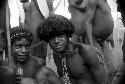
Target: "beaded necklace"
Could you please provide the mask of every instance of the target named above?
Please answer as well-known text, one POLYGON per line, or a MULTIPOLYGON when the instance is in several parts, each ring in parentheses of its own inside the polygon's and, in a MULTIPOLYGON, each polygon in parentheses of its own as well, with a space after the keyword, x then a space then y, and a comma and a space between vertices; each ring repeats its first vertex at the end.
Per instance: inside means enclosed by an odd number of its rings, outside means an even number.
POLYGON ((65 57, 63 59, 62 57, 62 62, 63 70, 62 68, 63 72, 63 76, 64 84, 72 84, 70 80, 68 71, 66 63, 66 56, 69 56, 69 53, 67 49, 65 53, 64 52, 65 57))
POLYGON ((20 84, 21 80, 22 78, 23 80, 23 69, 21 65, 17 64, 16 77, 16 84, 20 84))

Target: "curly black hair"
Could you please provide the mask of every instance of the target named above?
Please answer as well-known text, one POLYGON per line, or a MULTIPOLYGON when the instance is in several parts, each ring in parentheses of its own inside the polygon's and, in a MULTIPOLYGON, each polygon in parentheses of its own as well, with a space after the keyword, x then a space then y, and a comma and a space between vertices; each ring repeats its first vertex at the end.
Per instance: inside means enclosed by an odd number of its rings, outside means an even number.
POLYGON ((51 15, 46 19, 42 21, 43 22, 39 24, 36 31, 37 32, 37 36, 39 39, 44 41, 47 42, 52 38, 56 36, 64 35, 68 35, 66 36, 71 37, 74 32, 75 29, 73 24, 72 24, 70 20, 63 16, 55 14, 54 14, 52 15, 51 15))
POLYGON ((23 37, 27 38, 31 43, 33 40, 33 36, 31 32, 27 29, 22 27, 15 27, 10 29, 10 34, 11 44, 13 44, 13 42, 14 42, 21 39, 23 37))

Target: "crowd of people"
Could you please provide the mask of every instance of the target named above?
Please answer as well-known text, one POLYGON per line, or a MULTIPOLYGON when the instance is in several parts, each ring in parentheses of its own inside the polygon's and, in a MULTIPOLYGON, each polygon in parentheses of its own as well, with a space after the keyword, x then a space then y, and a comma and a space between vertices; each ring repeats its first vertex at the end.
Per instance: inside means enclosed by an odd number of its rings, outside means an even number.
MULTIPOLYGON (((55 14, 54 13, 50 14, 48 18, 42 18, 38 20, 37 27, 35 23, 36 28, 34 30, 30 30, 31 25, 29 19, 36 18, 32 16, 27 19, 25 17, 25 24, 26 25, 12 28, 9 29, 10 35, 10 40, 11 46, 9 46, 12 53, 8 53, 5 60, 2 59, 4 50, 9 52, 9 48, 6 50, 7 39, 3 37, 5 37, 2 30, 0 30, 0 83, 3 84, 123 84, 124 76, 124 70, 125 72, 124 64, 117 70, 115 70, 113 65, 112 58, 113 55, 111 53, 108 44, 111 43, 113 49, 114 43, 112 35, 113 29, 113 21, 110 8, 106 0, 68 0, 69 6, 69 10, 71 14, 71 18, 70 20, 64 16, 55 14), (32 54, 33 52, 37 52, 37 50, 31 48, 35 39, 36 41, 36 37, 40 42, 44 42, 45 45, 49 45, 53 51, 53 56, 55 64, 57 68, 57 73, 48 67, 46 65, 46 60, 47 54, 43 56, 38 56, 38 53, 32 54), (27 25, 27 20, 29 22, 27 25)), ((123 6, 120 1, 117 1, 119 10, 121 13, 124 22, 124 12, 123 6)), ((30 0, 19 0, 25 5, 30 0)), ((123 54, 123 60, 124 58, 124 49, 125 43, 123 40, 123 48, 122 46, 123 54)), ((41 53, 46 53, 47 49, 43 51, 38 51, 41 53)), ((29 13, 27 10, 25 16, 29 13)), ((42 49, 42 46, 36 46, 42 49)), ((38 7, 35 8, 39 11, 38 7)), ((50 7, 52 12, 53 8, 50 7)), ((32 7, 29 4, 28 7, 32 7)))

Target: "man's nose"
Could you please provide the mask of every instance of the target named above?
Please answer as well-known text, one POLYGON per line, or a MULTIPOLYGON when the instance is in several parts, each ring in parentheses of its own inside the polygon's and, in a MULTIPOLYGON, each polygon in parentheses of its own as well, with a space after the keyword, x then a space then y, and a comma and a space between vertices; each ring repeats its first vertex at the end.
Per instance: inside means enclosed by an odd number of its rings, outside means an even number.
POLYGON ((55 43, 59 43, 59 41, 58 37, 55 37, 55 43))
POLYGON ((23 54, 27 53, 27 50, 25 46, 22 47, 22 52, 23 54))

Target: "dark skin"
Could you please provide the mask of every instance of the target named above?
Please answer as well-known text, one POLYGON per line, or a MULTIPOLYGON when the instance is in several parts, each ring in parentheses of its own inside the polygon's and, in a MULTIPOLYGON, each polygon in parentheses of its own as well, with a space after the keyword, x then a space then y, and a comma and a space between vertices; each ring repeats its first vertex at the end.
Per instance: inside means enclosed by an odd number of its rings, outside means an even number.
MULTIPOLYGON (((61 36, 52 38, 49 42, 50 45, 52 49, 56 52, 61 56, 61 60, 60 61, 64 58, 66 58, 66 62, 70 77, 73 84, 96 84, 94 83, 101 84, 108 84, 108 71, 104 61, 103 62, 103 57, 102 59, 103 63, 99 62, 98 54, 96 52, 94 48, 88 45, 75 43, 71 43, 68 38, 67 36, 63 35, 61 36), (68 55, 65 54, 66 51, 64 50, 68 50, 68 55)), ((62 64, 57 64, 56 59, 55 62, 57 66, 57 68, 62 64)), ((59 58, 57 61, 59 62, 59 58)), ((61 79, 63 78, 61 77, 60 77, 61 79)))
POLYGON ((39 69, 43 66, 45 66, 45 63, 43 59, 39 59, 35 57, 30 56, 29 53, 29 49, 31 44, 30 41, 29 42, 26 38, 22 38, 17 40, 12 44, 12 49, 11 47, 13 59, 14 63, 13 64, 15 67, 15 69, 18 65, 22 67, 23 69, 23 74, 24 78, 30 78, 34 79, 35 78, 35 74, 38 70, 39 69))
POLYGON ((21 79, 21 84, 62 84, 58 78, 58 77, 55 73, 55 72, 50 69, 46 67, 42 67, 45 66, 45 62, 42 59, 38 58, 40 59, 33 57, 32 57, 29 55, 30 41, 29 42, 26 38, 22 38, 16 41, 12 44, 12 55, 14 59, 14 66, 17 67, 17 64, 21 66, 22 66, 24 75, 24 77, 22 80, 21 77, 16 77, 17 79, 21 79))
POLYGON ((111 15, 111 11, 109 6, 107 2, 107 0, 68 0, 69 4, 69 10, 71 14, 71 20, 73 23, 75 27, 75 34, 80 37, 82 37, 87 33, 88 40, 87 38, 88 43, 92 46, 94 45, 93 42, 93 41, 92 37, 95 36, 98 38, 103 40, 104 41, 110 36, 113 31, 114 25, 113 27, 114 22, 113 24, 113 19, 111 15))
MULTIPOLYGON (((72 38, 72 41, 75 42, 86 43, 91 45, 92 46, 96 47, 99 50, 100 54, 102 50, 104 54, 104 55, 108 60, 105 62, 111 63, 113 58, 112 52, 109 47, 108 44, 109 42, 113 48, 115 45, 114 46, 113 34, 114 22, 111 14, 111 10, 107 2, 107 0, 68 0, 69 4, 69 10, 71 14, 71 20, 75 27, 75 33, 72 38), (100 44, 100 50, 96 45, 97 43, 100 44), (96 43, 94 42, 97 41, 96 43)), ((107 63, 108 69, 109 69, 111 74, 115 74, 113 73, 117 70, 114 68, 114 70, 111 70, 110 67, 113 67, 113 63, 112 65, 108 65, 107 63)))

